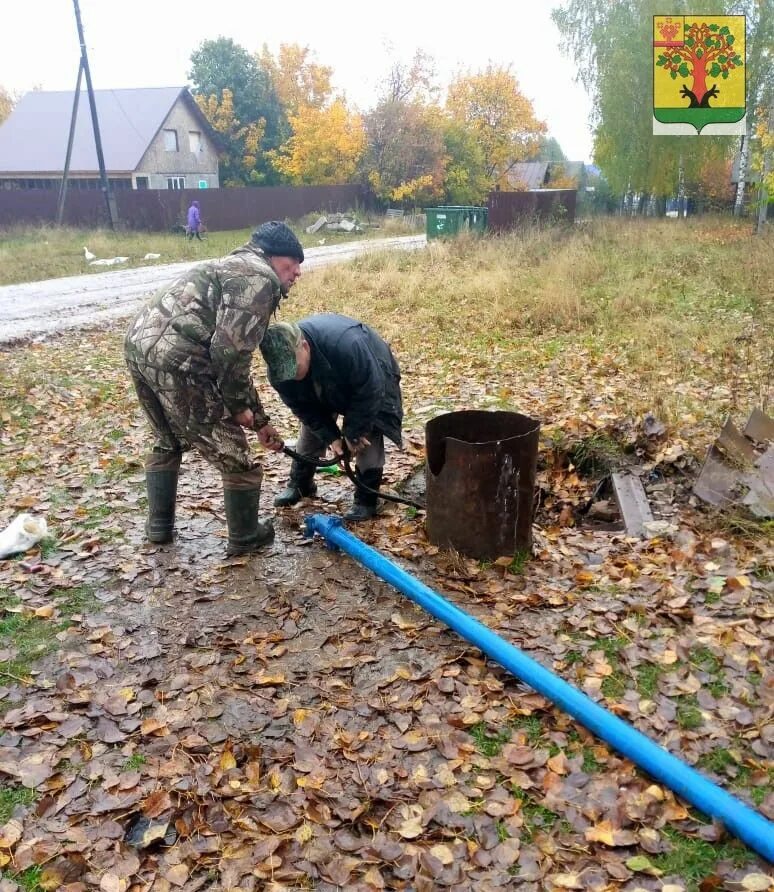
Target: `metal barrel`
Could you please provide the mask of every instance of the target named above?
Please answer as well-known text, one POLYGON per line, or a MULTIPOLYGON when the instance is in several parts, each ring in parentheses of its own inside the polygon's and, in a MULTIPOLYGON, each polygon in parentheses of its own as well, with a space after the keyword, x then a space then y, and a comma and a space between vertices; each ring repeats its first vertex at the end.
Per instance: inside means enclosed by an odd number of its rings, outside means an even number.
POLYGON ((426 424, 426 529, 430 541, 444 547, 451 547, 468 556, 485 560, 531 550, 534 493, 540 421, 520 413, 501 411, 462 410, 438 416, 426 424))

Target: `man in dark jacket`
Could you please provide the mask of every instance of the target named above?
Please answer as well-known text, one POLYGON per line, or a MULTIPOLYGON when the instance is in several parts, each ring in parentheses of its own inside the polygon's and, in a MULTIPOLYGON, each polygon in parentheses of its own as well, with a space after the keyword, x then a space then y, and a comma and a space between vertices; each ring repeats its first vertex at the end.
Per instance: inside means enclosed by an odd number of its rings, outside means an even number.
MULTIPOLYGON (((302 319, 296 324, 281 323, 268 328, 260 347, 268 368, 270 382, 283 401, 302 422, 296 449, 299 454, 317 459, 331 446, 335 455, 343 454, 342 433, 348 449, 356 458, 356 476, 373 493, 357 487, 352 508, 344 517, 352 522, 374 517, 385 463, 384 435, 401 447, 402 404, 399 366, 389 347, 379 335, 365 324, 339 314, 321 314, 302 319), (337 426, 337 416, 343 416, 343 432, 337 426)), ((316 493, 313 465, 294 461, 287 487, 274 501, 275 506, 288 506, 316 493)))
POLYGON ((244 429, 255 430, 264 448, 279 450, 283 443, 264 410, 251 376, 251 360, 280 302, 299 277, 304 254, 298 239, 284 223, 271 221, 257 228, 249 242, 222 259, 195 265, 159 291, 132 321, 125 339, 125 357, 139 400, 154 435, 154 446, 145 460, 148 507, 147 536, 152 543, 165 543, 173 538, 177 484, 182 452, 194 447, 221 472, 228 529, 228 555, 252 552, 271 541, 274 535, 271 521, 259 521, 258 509, 263 467, 249 451, 244 429))

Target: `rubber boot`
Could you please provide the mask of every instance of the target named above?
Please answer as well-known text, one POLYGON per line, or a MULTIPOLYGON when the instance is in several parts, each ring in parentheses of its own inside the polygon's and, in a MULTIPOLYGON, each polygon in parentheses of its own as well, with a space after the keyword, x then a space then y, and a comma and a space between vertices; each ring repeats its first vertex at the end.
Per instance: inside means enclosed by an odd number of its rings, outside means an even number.
POLYGON ((258 519, 258 512, 262 475, 262 468, 255 468, 249 471, 238 473, 222 474, 225 510, 228 529, 228 541, 226 553, 230 556, 251 553, 272 542, 274 538, 274 529, 271 520, 262 521, 258 519))
MULTIPOLYGON (((373 518, 376 514, 378 497, 376 492, 370 492, 357 488, 355 492, 351 509, 344 515, 344 519, 352 523, 356 523, 373 518)), ((356 476, 366 486, 373 490, 378 491, 381 485, 384 470, 380 468, 373 468, 365 471, 356 470, 356 476)))
POLYGON ((294 505, 305 497, 314 497, 317 493, 317 487, 314 481, 315 466, 302 464, 294 461, 291 470, 287 486, 274 500, 274 507, 286 507, 294 505))
POLYGON ((177 452, 152 452, 145 457, 145 468, 148 505, 148 516, 145 528, 147 537, 150 542, 158 544, 167 543, 173 540, 178 475, 182 455, 177 452))

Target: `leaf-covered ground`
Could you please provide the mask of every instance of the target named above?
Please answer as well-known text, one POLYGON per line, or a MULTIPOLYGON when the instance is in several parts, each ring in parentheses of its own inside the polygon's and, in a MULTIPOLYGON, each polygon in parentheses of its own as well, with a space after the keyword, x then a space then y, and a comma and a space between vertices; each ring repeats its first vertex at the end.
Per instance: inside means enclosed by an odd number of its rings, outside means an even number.
MULTIPOLYGON (((1 562, 0 739, 0 889, 92 890, 473 889, 711 890, 771 888, 770 866, 406 599, 345 557, 302 538, 303 514, 344 508, 351 493, 345 478, 321 475, 319 500, 276 514, 277 542, 263 555, 225 560, 220 481, 195 455, 183 462, 176 543, 156 548, 143 542, 145 428, 122 366, 121 327, 77 333, 0 352, 0 527, 22 510, 45 515, 53 536, 27 555, 1 562)), ((508 408, 534 415, 542 422, 534 557, 506 555, 489 565, 439 549, 425 539, 422 515, 394 505, 360 531, 363 538, 529 654, 765 814, 774 818, 771 525, 707 512, 689 493, 702 457, 727 413, 742 423, 753 406, 771 407, 771 245, 726 222, 638 224, 613 223, 475 242, 434 243, 422 254, 378 256, 308 275, 281 311, 283 320, 328 308, 368 320, 392 342, 404 372, 407 449, 389 454, 388 485, 418 484, 426 420, 450 408, 508 408), (610 466, 637 467, 667 534, 643 542, 585 522, 579 511, 610 466)), ((283 484, 287 460, 267 456, 265 505, 283 484)), ((262 392, 285 436, 295 435, 295 424, 264 384, 262 392)))

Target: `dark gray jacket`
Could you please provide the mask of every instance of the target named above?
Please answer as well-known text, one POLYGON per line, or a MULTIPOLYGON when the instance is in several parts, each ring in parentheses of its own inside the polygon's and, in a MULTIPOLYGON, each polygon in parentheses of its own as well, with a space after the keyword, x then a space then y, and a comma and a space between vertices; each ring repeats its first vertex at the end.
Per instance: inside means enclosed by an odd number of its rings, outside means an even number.
POLYGON ((379 431, 400 446, 402 442, 401 426, 403 417, 399 366, 387 343, 370 327, 346 316, 335 314, 319 314, 299 320, 298 324, 311 348, 310 373, 301 381, 271 382, 283 401, 299 419, 327 445, 340 436, 333 416, 343 415, 343 435, 352 441, 375 430, 379 431))

